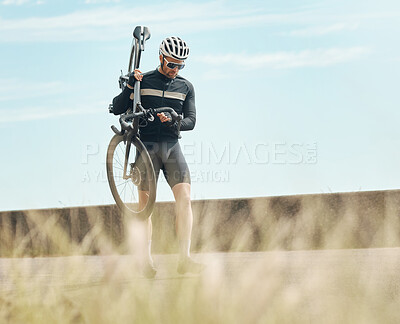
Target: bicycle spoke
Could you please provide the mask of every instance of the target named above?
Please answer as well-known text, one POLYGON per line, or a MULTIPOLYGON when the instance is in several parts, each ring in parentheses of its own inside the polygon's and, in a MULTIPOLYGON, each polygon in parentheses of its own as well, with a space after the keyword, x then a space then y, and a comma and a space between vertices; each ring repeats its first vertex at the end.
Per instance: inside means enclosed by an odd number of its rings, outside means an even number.
POLYGON ((127 181, 121 183, 117 185, 115 186, 118 187, 127 183, 127 181))
POLYGON ((123 170, 123 164, 120 162, 121 160, 118 154, 118 152, 116 152, 116 159, 114 156, 114 159, 119 165, 123 170))
POLYGON ((125 199, 125 195, 126 183, 125 181, 124 186, 121 192, 121 195, 124 194, 124 201, 125 199))
MULTIPOLYGON (((126 150, 125 146, 127 146, 123 144, 118 146, 120 151, 121 151, 121 152, 125 157, 125 148, 126 150), (124 148, 122 148, 122 145, 124 145, 124 148)), ((118 152, 115 153, 118 155, 118 152)))
POLYGON ((135 195, 135 188, 133 185, 131 188, 131 195, 132 199, 131 200, 136 202, 138 201, 135 195))
POLYGON ((125 153, 122 148, 121 145, 118 145, 118 150, 115 151, 115 155, 117 156, 118 160, 121 160, 119 153, 120 154, 118 151, 122 151, 121 152, 124 157, 125 153))
POLYGON ((130 184, 127 183, 127 186, 126 186, 124 195, 125 199, 124 198, 125 202, 126 203, 130 203, 135 202, 135 200, 131 198, 135 198, 131 196, 131 188, 130 184))
MULTIPOLYGON (((111 189, 118 206, 119 207, 132 215, 140 215, 140 217, 148 217, 142 213, 146 213, 151 212, 150 208, 154 205, 155 193, 153 181, 149 183, 149 179, 145 180, 146 183, 150 189, 151 193, 147 202, 146 205, 139 209, 139 196, 137 183, 144 181, 141 177, 138 169, 132 169, 132 163, 134 163, 138 155, 142 153, 143 146, 139 143, 131 143, 127 165, 125 165, 126 146, 121 137, 115 137, 114 141, 115 145, 109 147, 108 153, 107 164, 108 175, 111 189), (126 168, 125 173, 124 172, 124 167, 126 168)), ((151 174, 152 170, 148 155, 147 154, 141 158, 147 174, 151 174)))
POLYGON ((115 161, 120 165, 118 166, 114 165, 114 167, 118 169, 123 170, 123 166, 122 165, 119 161, 115 161))

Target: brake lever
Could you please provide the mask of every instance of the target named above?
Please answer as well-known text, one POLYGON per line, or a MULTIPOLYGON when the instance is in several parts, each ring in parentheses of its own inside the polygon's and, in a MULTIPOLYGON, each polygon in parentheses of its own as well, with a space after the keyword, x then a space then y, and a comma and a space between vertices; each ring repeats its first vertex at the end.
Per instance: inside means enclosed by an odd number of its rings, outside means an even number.
POLYGON ((151 122, 154 121, 154 109, 151 108, 147 110, 142 106, 140 102, 138 102, 137 107, 140 111, 144 112, 146 114, 142 117, 144 118, 151 122))
POLYGON ((154 120, 155 119, 153 114, 149 113, 148 117, 147 118, 148 121, 153 122, 154 120))
POLYGON ((112 124, 111 128, 115 134, 120 136, 124 135, 125 131, 126 130, 121 129, 121 131, 120 131, 113 125, 112 124))

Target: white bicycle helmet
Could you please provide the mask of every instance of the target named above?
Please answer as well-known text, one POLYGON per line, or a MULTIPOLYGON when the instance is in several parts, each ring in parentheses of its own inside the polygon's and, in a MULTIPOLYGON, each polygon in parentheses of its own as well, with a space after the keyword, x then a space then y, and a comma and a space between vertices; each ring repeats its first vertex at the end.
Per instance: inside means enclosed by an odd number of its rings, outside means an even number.
POLYGON ((181 38, 174 36, 170 37, 168 37, 164 39, 160 45, 159 51, 162 55, 166 56, 171 57, 178 60, 184 60, 188 57, 189 53, 189 48, 186 43, 186 42, 181 39, 181 38))

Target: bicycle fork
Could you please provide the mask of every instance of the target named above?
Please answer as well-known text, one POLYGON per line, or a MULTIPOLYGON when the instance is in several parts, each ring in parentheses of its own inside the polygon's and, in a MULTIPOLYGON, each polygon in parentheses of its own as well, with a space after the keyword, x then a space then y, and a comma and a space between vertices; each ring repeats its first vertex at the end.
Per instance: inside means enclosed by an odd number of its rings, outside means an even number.
POLYGON ((123 179, 126 180, 130 178, 130 173, 128 176, 127 174, 127 170, 128 162, 131 146, 132 141, 131 138, 129 138, 125 141, 126 145, 125 156, 124 162, 123 175, 123 179))

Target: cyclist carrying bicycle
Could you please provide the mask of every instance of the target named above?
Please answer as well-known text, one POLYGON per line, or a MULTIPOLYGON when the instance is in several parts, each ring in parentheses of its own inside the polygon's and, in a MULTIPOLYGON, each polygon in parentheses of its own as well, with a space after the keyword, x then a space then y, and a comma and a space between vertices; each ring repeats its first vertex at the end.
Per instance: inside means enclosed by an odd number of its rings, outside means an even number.
MULTIPOLYGON (((172 191, 176 202, 176 230, 179 241, 180 255, 177 271, 181 274, 189 272, 198 273, 202 271, 205 266, 194 261, 190 255, 191 235, 193 223, 193 216, 190 197, 191 183, 189 169, 181 150, 178 140, 178 122, 172 121, 171 114, 167 113, 158 113, 156 118, 140 129, 140 138, 148 151, 154 167, 157 181, 161 169, 172 191)), ((188 131, 194 128, 196 120, 195 95, 193 86, 190 82, 179 75, 179 70, 183 69, 189 53, 189 47, 180 37, 166 37, 162 42, 159 49, 159 57, 160 65, 154 70, 143 74, 137 69, 130 75, 127 85, 120 94, 113 99, 113 113, 117 115, 126 112, 132 105, 134 84, 136 80, 141 80, 141 103, 144 108, 172 107, 178 114, 184 114, 180 126, 180 131, 188 131)), ((147 236, 148 242, 144 272, 147 277, 154 277, 156 273, 151 255, 152 222, 151 215, 148 219, 147 236)), ((139 205, 146 205, 149 189, 143 185, 139 185, 139 205)))

